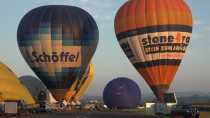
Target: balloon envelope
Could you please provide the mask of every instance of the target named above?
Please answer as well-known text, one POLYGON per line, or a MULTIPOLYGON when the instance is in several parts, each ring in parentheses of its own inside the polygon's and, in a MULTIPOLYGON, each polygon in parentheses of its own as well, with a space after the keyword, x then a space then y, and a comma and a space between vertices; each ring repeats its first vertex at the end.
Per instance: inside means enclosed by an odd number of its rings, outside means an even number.
POLYGON ((169 88, 185 53, 188 45, 191 38, 192 28, 192 15, 190 10, 183 0, 130 0, 121 7, 116 15, 115 22, 115 29, 117 37, 121 47, 130 61, 142 76, 151 88, 159 101, 163 101, 163 95, 169 88))
POLYGON ((50 92, 47 88, 42 81, 37 78, 33 76, 27 75, 19 77, 19 79, 21 82, 28 90, 36 102, 37 103, 39 103, 38 97, 41 92, 45 92, 47 95, 47 101, 50 103, 55 103, 56 101, 52 96, 50 92))
POLYGON ((127 78, 118 78, 109 82, 104 89, 103 94, 103 98, 105 106, 106 105, 110 108, 117 108, 121 109, 136 108, 139 104, 140 106, 141 98, 141 93, 140 89, 136 83, 134 81, 127 78))
MULTIPOLYGON (((69 100, 76 101, 80 101, 81 99, 81 97, 83 97, 88 88, 91 84, 92 80, 93 82, 94 74, 94 65, 91 63, 84 74, 81 79, 81 85, 78 89, 73 95, 71 93, 69 96, 68 91, 66 95, 68 102, 69 100)), ((73 82, 76 84, 77 82, 78 81, 73 82)), ((73 90, 68 90, 71 91, 73 90)))
POLYGON ((22 85, 20 81, 19 81, 17 77, 7 66, 0 62, 0 76, 1 74, 0 83, 0 101, 11 100, 23 100, 26 104, 31 105, 35 104, 35 102, 33 98, 27 89, 23 86, 22 85))
MULTIPOLYGON (((56 99, 56 100, 60 100, 64 99, 65 94, 76 80, 80 79, 83 74, 88 66, 91 59, 96 49, 99 37, 97 24, 94 20, 91 15, 82 9, 77 7, 60 5, 50 5, 36 8, 32 10, 24 16, 19 25, 17 35, 18 44, 21 52, 23 56, 29 65, 52 93, 56 99)), ((77 89, 80 81, 79 81, 72 93, 77 89)))

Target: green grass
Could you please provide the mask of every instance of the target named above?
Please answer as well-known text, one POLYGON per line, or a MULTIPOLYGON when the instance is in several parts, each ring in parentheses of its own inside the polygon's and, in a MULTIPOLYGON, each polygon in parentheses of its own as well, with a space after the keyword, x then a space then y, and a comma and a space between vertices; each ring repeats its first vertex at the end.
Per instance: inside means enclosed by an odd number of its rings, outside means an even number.
MULTIPOLYGON (((153 114, 146 113, 145 109, 124 109, 126 110, 121 110, 125 112, 136 113, 140 113, 146 115, 151 115, 153 114)), ((200 112, 200 118, 210 118, 210 112, 200 112)), ((159 118, 173 118, 170 116, 162 116, 159 118)))
MULTIPOLYGON (((121 110, 116 110, 119 112, 123 112, 121 113, 125 112, 126 113, 139 114, 147 116, 156 116, 154 114, 148 113, 144 110, 146 109, 125 109, 121 110)), ((167 118, 167 117, 166 116, 166 118, 167 118)))
MULTIPOLYGON (((210 112, 200 112, 200 118, 210 118, 210 112)), ((163 116, 165 117, 160 117, 163 118, 173 118, 169 116, 163 116)))

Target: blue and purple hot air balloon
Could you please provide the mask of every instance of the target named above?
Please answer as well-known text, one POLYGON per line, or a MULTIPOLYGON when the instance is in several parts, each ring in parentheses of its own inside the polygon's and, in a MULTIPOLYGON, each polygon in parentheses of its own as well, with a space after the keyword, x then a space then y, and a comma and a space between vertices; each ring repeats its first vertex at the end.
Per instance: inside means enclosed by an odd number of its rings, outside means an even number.
POLYGON ((139 105, 141 104, 141 91, 138 85, 132 80, 124 77, 119 77, 121 78, 117 78, 109 82, 104 89, 103 94, 103 96, 104 104, 108 106, 108 108, 115 109, 113 108, 124 109, 135 108, 139 105))

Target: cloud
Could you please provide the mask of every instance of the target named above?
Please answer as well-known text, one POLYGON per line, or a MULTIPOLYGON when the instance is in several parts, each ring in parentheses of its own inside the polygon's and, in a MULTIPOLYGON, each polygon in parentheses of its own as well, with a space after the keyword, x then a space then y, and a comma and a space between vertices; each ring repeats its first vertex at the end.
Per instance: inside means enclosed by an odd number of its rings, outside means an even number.
POLYGON ((194 39, 198 40, 203 39, 208 39, 205 37, 209 37, 210 35, 209 31, 210 33, 210 24, 203 21, 204 20, 197 19, 195 20, 194 21, 193 35, 194 39))
POLYGON ((194 26, 202 25, 202 21, 196 19, 195 21, 194 19, 194 26))
POLYGON ((204 31, 209 32, 210 32, 210 25, 207 25, 203 27, 204 31))
POLYGON ((62 4, 70 5, 74 5, 82 8, 88 11, 91 15, 98 20, 104 22, 102 21, 109 22, 114 19, 115 14, 117 9, 126 1, 124 0, 71 0, 69 1, 70 0, 66 1, 62 4))
POLYGON ((195 19, 194 22, 194 28, 197 29, 198 29, 205 32, 208 31, 210 31, 210 24, 205 22, 204 21, 199 19, 195 19))

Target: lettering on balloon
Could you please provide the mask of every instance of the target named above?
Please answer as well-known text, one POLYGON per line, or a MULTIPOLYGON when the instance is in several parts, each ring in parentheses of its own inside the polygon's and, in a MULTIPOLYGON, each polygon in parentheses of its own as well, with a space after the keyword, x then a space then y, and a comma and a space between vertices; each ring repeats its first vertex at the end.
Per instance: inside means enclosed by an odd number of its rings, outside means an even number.
POLYGON ((141 45, 142 44, 144 48, 145 54, 151 54, 165 52, 178 52, 185 53, 186 49, 189 44, 190 40, 190 36, 182 36, 181 33, 177 33, 176 36, 171 35, 167 36, 157 36, 147 35, 147 37, 142 39, 141 41, 141 45))
POLYGON ((125 53, 128 58, 133 58, 134 56, 134 55, 130 47, 128 42, 124 43, 122 43, 121 46, 124 52, 127 52, 125 53))
POLYGON ((44 52, 40 54, 34 51, 33 53, 32 51, 32 58, 31 62, 33 63, 35 62, 39 63, 46 62, 78 62, 80 54, 79 52, 74 53, 66 52, 57 53, 59 52, 53 52, 50 54, 46 54, 48 53, 44 52))
POLYGON ((163 52, 180 52, 185 53, 186 49, 188 45, 184 44, 168 44, 166 45, 159 45, 149 46, 145 46, 144 49, 146 54, 158 53, 163 52))

